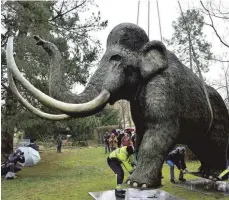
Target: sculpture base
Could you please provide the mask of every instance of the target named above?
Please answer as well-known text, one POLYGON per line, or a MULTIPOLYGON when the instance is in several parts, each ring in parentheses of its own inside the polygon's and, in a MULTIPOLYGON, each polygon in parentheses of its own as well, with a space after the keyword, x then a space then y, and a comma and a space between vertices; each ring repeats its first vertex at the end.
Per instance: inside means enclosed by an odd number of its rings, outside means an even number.
POLYGON ((229 196, 229 183, 222 181, 216 181, 216 182, 206 179, 202 178, 194 180, 183 182, 178 183, 177 186, 185 188, 193 191, 198 192, 203 194, 212 196, 216 198, 224 198, 225 196, 229 196))
POLYGON ((96 200, 145 200, 149 199, 166 200, 180 200, 180 198, 178 198, 170 194, 169 193, 159 189, 143 190, 131 188, 127 188, 129 189, 126 189, 126 194, 125 198, 119 198, 115 196, 115 191, 113 190, 106 191, 100 192, 89 192, 90 195, 96 200))

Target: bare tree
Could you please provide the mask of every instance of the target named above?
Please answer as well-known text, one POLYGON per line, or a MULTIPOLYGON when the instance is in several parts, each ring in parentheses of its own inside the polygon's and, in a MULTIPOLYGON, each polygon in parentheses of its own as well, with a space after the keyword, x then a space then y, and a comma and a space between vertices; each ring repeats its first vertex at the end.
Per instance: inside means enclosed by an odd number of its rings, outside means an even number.
POLYGON ((224 63, 222 63, 221 70, 222 68, 222 73, 219 80, 215 80, 211 85, 217 90, 222 92, 220 93, 223 94, 224 101, 227 106, 227 107, 229 111, 229 62, 227 65, 224 63))
POLYGON ((120 113, 122 121, 122 125, 124 129, 127 127, 127 123, 130 126, 132 126, 133 123, 132 120, 130 113, 130 106, 128 101, 124 100, 121 100, 117 102, 117 104, 120 105, 116 108, 120 110, 120 113))
POLYGON ((205 15, 205 25, 211 27, 215 34, 221 44, 222 48, 227 49, 223 57, 222 53, 220 56, 214 57, 211 59, 217 62, 221 62, 222 66, 221 65, 222 73, 220 79, 213 82, 212 86, 221 93, 224 99, 224 101, 228 108, 229 110, 229 59, 224 59, 228 57, 229 39, 229 8, 226 7, 224 2, 222 1, 216 1, 210 0, 208 1, 204 4, 202 0, 200 0, 200 3, 202 7, 202 11, 205 15), (219 28, 218 24, 222 24, 224 25, 219 28))
MULTIPOLYGON (((212 28, 215 34, 216 35, 220 42, 224 47, 229 48, 229 43, 228 39, 229 31, 229 8, 226 8, 225 4, 224 6, 222 2, 223 1, 211 1, 213 0, 207 1, 205 5, 201 0, 200 1, 202 7, 202 11, 207 17, 207 21, 205 21, 205 25, 206 25, 212 28), (224 34, 218 29, 217 24, 219 24, 219 22, 222 22, 224 25, 224 34)), ((229 62, 229 60, 225 60, 223 59, 221 60, 217 58, 213 58, 213 60, 223 62, 229 62)))
POLYGON ((118 100, 118 105, 119 105, 121 109, 120 108, 121 112, 121 116, 124 130, 126 127, 126 117, 125 117, 127 109, 126 106, 126 102, 124 100, 120 100, 119 102, 118 100))

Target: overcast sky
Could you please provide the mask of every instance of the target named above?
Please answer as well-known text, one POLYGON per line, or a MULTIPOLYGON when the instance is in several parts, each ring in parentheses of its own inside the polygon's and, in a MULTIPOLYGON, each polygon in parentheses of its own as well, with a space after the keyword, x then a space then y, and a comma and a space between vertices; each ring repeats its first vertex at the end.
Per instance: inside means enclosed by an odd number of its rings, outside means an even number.
MULTIPOLYGON (((128 22, 136 24, 137 20, 137 14, 138 0, 95 0, 95 2, 98 6, 101 13, 102 20, 108 20, 108 25, 106 29, 93 34, 93 36, 100 40, 102 44, 103 49, 105 50, 106 44, 106 40, 109 33, 115 26, 121 23, 128 22)), ((162 36, 167 39, 171 38, 173 31, 172 25, 172 21, 176 20, 180 14, 178 5, 177 0, 158 0, 159 8, 160 12, 162 32, 162 36)), ((150 0, 150 34, 149 36, 150 40, 160 40, 160 35, 158 17, 156 0, 150 0)), ((212 43, 212 52, 217 55, 222 55, 226 53, 227 49, 222 46, 218 39, 215 35, 213 31, 210 27, 204 27, 204 33, 206 34, 208 42, 212 43)), ((148 0, 140 0, 140 6, 139 25, 148 33, 148 0)), ((205 76, 208 80, 212 80, 219 79, 221 71, 219 71, 221 64, 217 63, 210 66, 210 70, 205 76)), ((181 6, 184 11, 190 8, 201 8, 200 0, 180 0, 181 6)), ((228 42, 229 36, 225 34, 225 27, 229 28, 228 24, 226 24, 221 20, 219 21, 215 21, 217 30, 219 30, 221 34, 225 36, 228 42)), ((215 0, 215 2, 221 2, 225 7, 229 8, 229 0, 215 0)), ((77 85, 76 90, 81 93, 84 87, 77 85)), ((91 14, 89 10, 88 12, 89 16, 91 14)), ((204 4, 207 0, 203 0, 204 4)), ((90 72, 93 73, 95 69, 90 72)), ((228 28, 227 31, 228 34, 228 28)))

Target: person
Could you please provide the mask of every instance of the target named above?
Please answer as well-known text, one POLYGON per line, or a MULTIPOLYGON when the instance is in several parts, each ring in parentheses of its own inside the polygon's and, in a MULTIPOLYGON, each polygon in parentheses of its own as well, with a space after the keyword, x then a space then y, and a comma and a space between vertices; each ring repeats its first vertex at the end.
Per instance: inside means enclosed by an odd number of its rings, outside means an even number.
POLYGON ((118 132, 115 128, 113 131, 112 129, 112 133, 114 133, 116 137, 118 136, 118 132))
POLYGON ((113 151, 117 148, 117 144, 118 142, 117 138, 114 133, 112 133, 109 139, 109 146, 111 151, 113 151))
POLYGON ((125 132, 123 137, 122 138, 121 142, 121 146, 131 146, 132 144, 129 134, 126 132, 125 132))
POLYGON ((177 147, 177 148, 169 153, 167 159, 166 157, 166 162, 170 167, 170 181, 173 183, 177 183, 175 182, 174 169, 174 164, 180 171, 179 180, 181 181, 185 181, 187 180, 183 178, 184 174, 188 172, 188 170, 186 168, 185 159, 184 161, 185 153, 185 148, 183 147, 177 147))
POLYGON ((118 138, 117 136, 118 144, 118 148, 122 147, 121 146, 121 142, 124 135, 124 132, 122 132, 118 131, 118 138))
POLYGON ((105 154, 109 152, 110 152, 109 142, 109 138, 110 136, 108 132, 105 132, 103 137, 105 149, 105 154))
POLYGON ((134 164, 134 160, 133 156, 134 150, 132 146, 123 146, 125 147, 117 148, 115 151, 111 152, 107 159, 107 162, 109 166, 117 176, 117 183, 115 191, 115 195, 119 197, 124 198, 125 196, 125 190, 123 190, 121 189, 121 185, 123 182, 124 176, 124 172, 122 166, 123 165, 129 173, 130 174, 133 172, 134 168, 133 169, 134 164))
POLYGON ((57 141, 57 152, 60 153, 61 153, 62 144, 62 140, 61 135, 59 135, 57 141))
POLYGON ((23 152, 19 149, 17 149, 17 150, 13 152, 13 153, 9 155, 6 163, 6 167, 7 169, 5 177, 6 180, 10 180, 16 178, 17 178, 16 173, 17 172, 21 170, 21 167, 17 165, 18 162, 23 163, 25 162, 24 152, 23 152))

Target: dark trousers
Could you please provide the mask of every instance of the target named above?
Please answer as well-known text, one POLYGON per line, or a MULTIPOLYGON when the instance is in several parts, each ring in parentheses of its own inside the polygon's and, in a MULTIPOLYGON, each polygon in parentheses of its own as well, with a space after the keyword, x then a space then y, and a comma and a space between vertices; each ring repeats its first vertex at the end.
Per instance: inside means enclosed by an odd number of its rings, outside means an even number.
POLYGON ((61 153, 61 149, 62 145, 57 145, 57 152, 61 153))
MULTIPOLYGON (((175 179, 174 172, 174 166, 176 165, 179 170, 180 170, 178 166, 176 164, 175 165, 173 161, 169 160, 167 160, 167 163, 170 167, 170 180, 174 180, 175 179)), ((184 175, 182 171, 180 171, 179 178, 179 179, 183 179, 183 175, 184 175)))
POLYGON ((110 151, 110 149, 109 144, 105 143, 104 146, 105 144, 105 153, 111 152, 110 151))
POLYGON ((110 167, 114 172, 116 175, 117 173, 117 184, 122 184, 123 182, 124 176, 124 172, 121 165, 120 161, 116 158, 111 158, 113 159, 108 158, 107 161, 107 162, 110 167))
POLYGON ((14 164, 16 163, 8 163, 7 166, 9 172, 11 172, 15 173, 21 170, 22 169, 18 166, 14 164))

